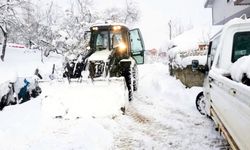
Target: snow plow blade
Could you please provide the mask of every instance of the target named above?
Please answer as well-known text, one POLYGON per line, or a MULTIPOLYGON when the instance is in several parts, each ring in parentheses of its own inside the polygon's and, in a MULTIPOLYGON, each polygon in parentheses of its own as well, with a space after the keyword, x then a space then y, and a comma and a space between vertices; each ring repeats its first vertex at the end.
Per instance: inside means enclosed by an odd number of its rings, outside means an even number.
POLYGON ((49 82, 39 83, 44 90, 43 94, 44 93, 42 103, 42 109, 44 113, 47 117, 64 118, 94 117, 115 116, 113 115, 121 114, 128 102, 128 92, 125 80, 123 77, 120 78, 98 79, 93 81, 89 80, 75 81, 74 80, 69 83, 68 81, 60 82, 49 82))

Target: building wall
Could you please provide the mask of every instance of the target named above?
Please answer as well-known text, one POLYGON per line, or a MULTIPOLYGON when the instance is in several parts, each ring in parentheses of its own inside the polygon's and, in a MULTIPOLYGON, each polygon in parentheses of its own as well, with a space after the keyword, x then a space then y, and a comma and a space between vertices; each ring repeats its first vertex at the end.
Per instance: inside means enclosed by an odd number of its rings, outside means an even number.
POLYGON ((236 17, 238 17, 242 16, 242 14, 246 13, 249 18, 250 16, 250 7, 247 5, 234 5, 234 4, 233 0, 214 0, 214 2, 212 6, 212 10, 213 24, 216 25, 220 24, 224 24, 228 21, 236 17))
MULTIPOLYGON (((185 86, 191 88, 189 87, 197 86, 202 87, 203 85, 205 74, 197 70, 193 71, 191 65, 190 65, 185 68, 171 68, 170 66, 170 73, 173 77, 174 76, 182 82, 185 86)), ((200 64, 199 69, 204 69, 204 66, 201 66, 200 64)))

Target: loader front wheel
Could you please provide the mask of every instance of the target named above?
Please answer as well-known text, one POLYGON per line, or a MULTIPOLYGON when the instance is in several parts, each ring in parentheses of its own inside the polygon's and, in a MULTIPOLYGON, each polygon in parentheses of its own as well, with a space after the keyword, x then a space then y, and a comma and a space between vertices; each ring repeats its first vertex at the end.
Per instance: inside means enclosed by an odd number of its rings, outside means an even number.
POLYGON ((130 66, 131 64, 131 62, 123 62, 122 65, 122 71, 123 69, 122 74, 123 77, 124 75, 125 80, 128 90, 128 97, 129 101, 132 101, 133 99, 133 90, 134 92, 133 87, 133 76, 132 71, 130 66))
POLYGON ((128 95, 129 101, 132 101, 133 99, 133 78, 130 68, 126 68, 129 69, 125 72, 127 72, 125 78, 128 90, 128 95))

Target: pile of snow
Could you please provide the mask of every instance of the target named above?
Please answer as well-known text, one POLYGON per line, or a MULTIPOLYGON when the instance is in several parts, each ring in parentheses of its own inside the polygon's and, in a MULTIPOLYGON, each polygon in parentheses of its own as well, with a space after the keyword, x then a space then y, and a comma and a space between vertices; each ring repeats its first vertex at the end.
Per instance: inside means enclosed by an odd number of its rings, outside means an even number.
POLYGON ((203 67, 206 63, 207 58, 204 54, 204 56, 191 56, 182 58, 178 55, 176 55, 175 59, 170 59, 171 65, 172 67, 181 68, 186 68, 187 66, 192 64, 192 60, 197 60, 199 61, 199 65, 203 65, 203 67))
POLYGON ((244 75, 245 74, 249 79, 250 77, 250 56, 245 56, 240 58, 234 63, 233 63, 230 69, 230 72, 232 79, 238 82, 241 82, 244 75))
POLYGON ((191 64, 192 64, 192 60, 198 60, 200 65, 203 65, 203 67, 206 63, 207 57, 205 56, 191 56, 183 58, 181 64, 182 64, 182 68, 183 66, 184 68, 191 64))
POLYGON ((121 80, 111 81, 96 81, 92 83, 92 81, 86 81, 74 83, 62 82, 45 83, 39 84, 43 90, 44 96, 45 97, 42 101, 43 107, 43 113, 48 117, 54 117, 59 116, 65 118, 93 117, 101 117, 114 116, 122 113, 121 108, 126 106, 128 102, 128 92, 125 86, 126 86, 125 81, 121 80))
POLYGON ((3 112, 0 112, 0 133, 1 149, 6 150, 42 150, 49 149, 58 150, 81 149, 109 149, 113 141, 113 137, 104 127, 97 123, 95 119, 91 118, 78 119, 70 120, 58 119, 43 117, 41 99, 39 98, 27 102, 20 105, 9 106, 5 108, 3 112))

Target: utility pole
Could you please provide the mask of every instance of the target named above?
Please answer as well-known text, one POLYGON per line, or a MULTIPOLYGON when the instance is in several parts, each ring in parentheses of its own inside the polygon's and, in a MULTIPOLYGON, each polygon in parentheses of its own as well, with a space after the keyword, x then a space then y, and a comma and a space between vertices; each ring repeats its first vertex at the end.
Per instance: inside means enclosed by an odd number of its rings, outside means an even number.
POLYGON ((172 37, 172 24, 171 19, 168 23, 169 29, 169 38, 171 41, 172 37))

